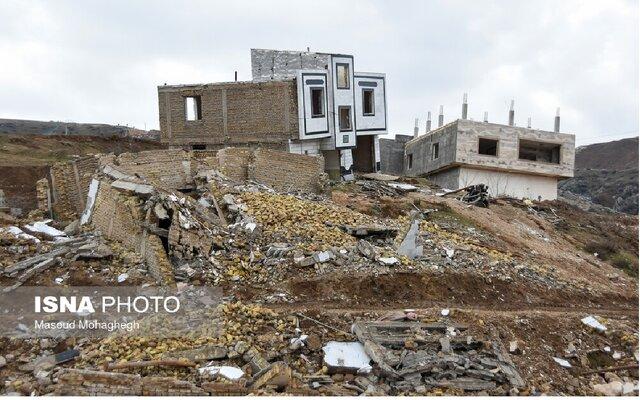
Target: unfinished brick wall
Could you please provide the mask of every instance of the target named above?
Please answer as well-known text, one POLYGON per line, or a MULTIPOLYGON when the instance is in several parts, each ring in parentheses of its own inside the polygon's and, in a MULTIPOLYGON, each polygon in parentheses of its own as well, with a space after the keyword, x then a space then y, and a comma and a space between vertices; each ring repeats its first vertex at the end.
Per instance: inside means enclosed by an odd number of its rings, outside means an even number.
POLYGON ((193 153, 180 150, 151 150, 134 153, 124 153, 116 157, 113 161, 119 171, 132 175, 138 175, 150 183, 162 186, 168 188, 185 188, 193 185, 191 158, 193 153))
POLYGON ((240 82, 200 85, 158 86, 159 116, 162 142, 172 147, 183 147, 195 144, 206 145, 208 149, 217 149, 221 146, 274 145, 285 150, 288 139, 298 138, 297 88, 294 80, 273 82, 240 82), (185 96, 201 96, 201 120, 186 121, 185 96))
POLYGON ((54 164, 50 170, 50 177, 52 184, 53 210, 58 219, 66 220, 70 220, 78 218, 84 210, 89 185, 92 178, 98 167, 98 158, 91 156, 88 156, 67 162, 54 164))
POLYGON ((226 148, 218 151, 217 156, 220 172, 230 179, 241 182, 246 180, 248 177, 248 173, 247 168, 252 155, 251 149, 245 148, 226 148))
POLYGON ((300 190, 314 192, 318 192, 322 190, 321 185, 322 177, 324 173, 324 158, 321 156, 310 156, 270 150, 264 149, 258 149, 253 152, 251 161, 248 167, 248 179, 256 181, 265 184, 279 191, 300 190))

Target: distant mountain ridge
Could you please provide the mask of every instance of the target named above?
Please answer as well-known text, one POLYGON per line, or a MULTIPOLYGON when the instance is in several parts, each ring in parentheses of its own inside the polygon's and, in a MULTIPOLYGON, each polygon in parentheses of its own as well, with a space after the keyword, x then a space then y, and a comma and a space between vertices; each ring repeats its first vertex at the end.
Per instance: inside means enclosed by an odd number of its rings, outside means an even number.
POLYGON ((120 137, 125 137, 132 136, 152 140, 156 140, 160 137, 157 131, 149 131, 149 132, 131 127, 98 123, 82 123, 58 121, 46 121, 11 119, 0 119, 0 134, 23 135, 38 135, 49 136, 56 135, 79 136, 120 137))
POLYGON ((559 182, 559 195, 569 201, 574 203, 577 198, 583 203, 590 203, 617 211, 632 214, 638 214, 638 151, 639 137, 634 137, 608 142, 582 146, 576 149, 575 170, 574 178, 559 182))
POLYGON ((629 138, 609 142, 599 143, 583 146, 577 148, 575 161, 576 169, 602 169, 612 171, 619 171, 629 169, 638 168, 638 159, 639 155, 638 151, 639 137, 629 138))

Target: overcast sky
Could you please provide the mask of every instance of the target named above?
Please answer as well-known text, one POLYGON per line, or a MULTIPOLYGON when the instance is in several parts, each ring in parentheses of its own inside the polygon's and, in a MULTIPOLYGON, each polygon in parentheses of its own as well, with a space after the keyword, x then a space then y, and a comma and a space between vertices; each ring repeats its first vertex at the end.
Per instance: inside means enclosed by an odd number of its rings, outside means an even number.
POLYGON ((121 123, 149 129, 158 128, 157 85, 230 81, 237 69, 240 80, 250 80, 250 47, 343 53, 355 55, 355 71, 387 73, 389 132, 411 134, 416 116, 423 132, 427 111, 437 114, 439 105, 444 105, 445 122, 459 117, 463 92, 469 93, 469 117, 480 121, 487 110, 491 122, 506 123, 510 99, 514 99, 516 125, 525 126, 530 115, 533 127, 552 131, 556 107, 561 107, 562 131, 576 134, 578 145, 638 135, 638 2, 621 0, 581 1, 506 0, 498 1, 254 1, 50 1, 1 0, 0 5, 0 117, 85 122, 121 123))

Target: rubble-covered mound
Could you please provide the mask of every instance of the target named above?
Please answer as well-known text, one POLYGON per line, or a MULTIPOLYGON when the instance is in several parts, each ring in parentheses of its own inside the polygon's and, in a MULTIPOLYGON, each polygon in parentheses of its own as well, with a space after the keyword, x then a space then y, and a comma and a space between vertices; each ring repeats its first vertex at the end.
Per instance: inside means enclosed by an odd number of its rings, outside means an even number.
MULTIPOLYGON (((460 194, 450 195, 419 179, 401 179, 373 174, 312 193, 302 187, 276 190, 246 171, 265 161, 260 152, 191 153, 173 149, 167 153, 98 157, 96 171, 86 179, 87 187, 79 191, 75 184, 57 188, 60 198, 68 198, 64 215, 78 218, 71 221, 45 218, 44 209, 22 220, 2 215, 0 233, 3 293, 13 293, 21 287, 93 287, 160 289, 186 296, 193 291, 215 288, 221 295, 184 315, 144 317, 136 334, 117 332, 104 337, 57 336, 40 338, 15 315, 2 329, 9 335, 0 341, 0 370, 6 383, 2 393, 127 395, 246 394, 350 395, 461 394, 502 395, 637 393, 637 342, 637 281, 612 263, 617 254, 637 255, 637 217, 587 213, 564 203, 485 199, 481 205, 460 194), (599 254, 602 239, 618 245, 608 257, 599 254), (79 208, 79 194, 87 195, 79 208)), ((306 174, 305 187, 313 187, 322 174, 306 174)), ((290 163, 284 155, 278 162, 290 163)))

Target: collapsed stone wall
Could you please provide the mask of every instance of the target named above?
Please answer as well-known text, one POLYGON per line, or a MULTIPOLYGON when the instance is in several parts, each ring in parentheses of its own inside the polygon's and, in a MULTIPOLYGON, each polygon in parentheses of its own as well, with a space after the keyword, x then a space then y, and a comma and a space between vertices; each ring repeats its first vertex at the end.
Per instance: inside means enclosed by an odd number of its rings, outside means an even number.
POLYGON ((130 374, 113 372, 72 369, 63 369, 58 377, 58 384, 54 393, 56 395, 91 396, 107 396, 111 395, 138 396, 150 396, 169 395, 174 396, 197 395, 204 395, 208 393, 190 382, 171 377, 157 377, 151 376, 143 377, 137 374, 130 374))
POLYGON ((144 228, 144 222, 148 222, 149 215, 143 211, 143 201, 136 196, 124 194, 111 187, 110 181, 102 180, 97 193, 91 217, 91 222, 106 238, 117 241, 131 251, 142 254, 150 274, 160 283, 166 285, 174 284, 172 265, 168 259, 160 238, 147 232, 144 228))
POLYGON ((50 197, 50 186, 46 177, 36 181, 36 195, 37 205, 36 209, 45 212, 49 210, 51 200, 50 197))
POLYGON ((85 207, 89 184, 98 166, 98 159, 94 156, 88 156, 67 162, 54 164, 50 170, 50 176, 52 191, 52 208, 55 214, 56 218, 63 220, 70 220, 77 219, 82 213, 85 207))

